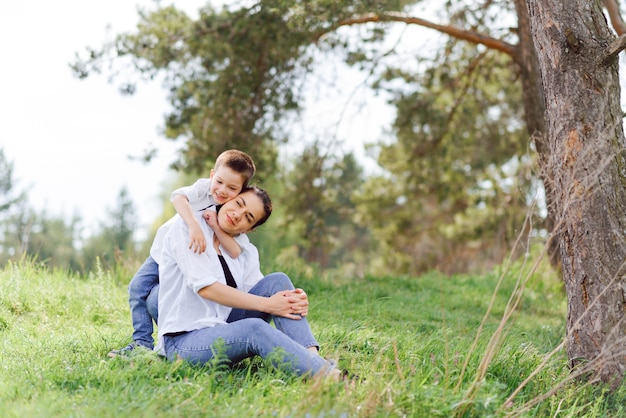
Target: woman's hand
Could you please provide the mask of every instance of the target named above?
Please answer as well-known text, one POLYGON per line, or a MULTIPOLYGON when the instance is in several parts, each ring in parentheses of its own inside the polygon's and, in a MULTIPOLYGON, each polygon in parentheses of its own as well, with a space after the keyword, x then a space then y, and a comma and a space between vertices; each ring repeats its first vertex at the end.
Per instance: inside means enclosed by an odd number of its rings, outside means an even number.
POLYGON ((290 297, 296 298, 301 302, 294 306, 294 312, 302 316, 306 316, 308 313, 308 296, 303 289, 297 288, 291 291, 290 297))
POLYGON ((293 290, 288 290, 279 292, 268 298, 268 306, 266 312, 270 313, 270 314, 296 320, 300 319, 308 314, 308 298, 305 292, 301 289, 297 289, 293 290))

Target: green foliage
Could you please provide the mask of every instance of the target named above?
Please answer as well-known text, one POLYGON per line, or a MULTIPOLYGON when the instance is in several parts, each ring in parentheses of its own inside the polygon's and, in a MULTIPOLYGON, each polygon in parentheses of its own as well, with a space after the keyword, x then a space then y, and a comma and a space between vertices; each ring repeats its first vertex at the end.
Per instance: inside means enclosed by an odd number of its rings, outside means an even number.
POLYGON ((142 12, 135 31, 116 35, 115 39, 99 48, 88 48, 84 56, 78 56, 72 67, 77 76, 83 78, 95 73, 110 72, 113 77, 122 78, 121 91, 132 94, 136 89, 137 79, 151 80, 160 77, 168 91, 172 110, 165 118, 165 134, 169 139, 184 138, 187 146, 174 166, 203 172, 218 153, 228 148, 237 148, 254 152, 261 180, 273 173, 276 167, 277 147, 290 135, 285 116, 299 110, 304 76, 311 68, 313 46, 323 34, 328 45, 337 45, 330 33, 341 20, 356 13, 387 10, 401 10, 408 1, 375 2, 333 1, 299 2, 279 0, 269 0, 247 5, 239 4, 216 9, 208 5, 199 11, 199 17, 194 20, 172 6, 142 12))
MULTIPOLYGON (((302 45, 309 42, 304 34, 291 27, 283 15, 288 11, 282 1, 264 7, 260 4, 234 10, 224 9, 217 11, 209 6, 201 10, 199 18, 194 21, 172 6, 142 14, 135 33, 119 34, 114 43, 107 44, 100 50, 90 50, 87 58, 76 62, 73 66, 75 74, 84 77, 93 72, 100 72, 105 63, 113 59, 124 62, 145 78, 151 79, 162 73, 170 93, 171 112, 166 118, 165 133, 168 138, 186 137, 187 143, 185 152, 176 166, 204 171, 221 151, 231 148, 254 150, 261 177, 273 171, 276 157, 273 132, 279 132, 274 125, 282 113, 297 108, 297 91, 292 80, 300 67, 306 67, 309 59, 300 56, 302 45)), ((131 93, 135 90, 134 82, 122 88, 131 93)))
POLYGON ((66 269, 72 271, 78 271, 80 267, 80 254, 76 249, 76 245, 79 241, 80 235, 80 217, 74 216, 69 222, 62 218, 46 217, 45 211, 42 211, 40 215, 33 214, 30 218, 30 224, 28 230, 28 238, 25 247, 24 254, 35 258, 40 262, 52 268, 57 268, 66 269))
POLYGON ((356 196, 360 214, 376 238, 382 241, 381 268, 399 272, 421 272, 436 266, 446 272, 471 271, 500 262, 520 235, 525 236, 524 219, 528 212, 536 179, 530 173, 532 160, 527 153, 526 136, 523 126, 519 87, 511 73, 509 60, 495 53, 477 54, 477 48, 459 45, 419 74, 390 69, 383 75, 378 87, 387 89, 394 94, 397 116, 394 125, 397 141, 376 145, 379 165, 387 171, 383 175, 370 178, 356 196))
POLYGON ((507 335, 477 394, 472 399, 465 396, 490 334, 495 328, 522 266, 515 266, 507 273, 476 349, 470 347, 488 306, 498 275, 472 276, 445 276, 435 273, 414 277, 367 277, 363 279, 304 277, 295 283, 306 289, 311 301, 309 320, 321 346, 323 356, 338 358, 340 365, 366 380, 354 386, 322 381, 303 381, 255 358, 230 368, 220 361, 205 367, 195 367, 183 362, 168 362, 145 350, 126 358, 106 359, 106 352, 127 343, 130 333, 126 284, 120 278, 130 271, 122 268, 113 272, 98 269, 86 276, 76 276, 26 261, 20 264, 8 263, 0 272, 0 368, 0 403, 5 417, 38 416, 46 417, 93 416, 273 416, 501 416, 520 413, 524 416, 620 416, 624 411, 625 390, 609 393, 600 386, 566 384, 554 395, 528 409, 525 404, 553 388, 569 375, 565 353, 560 353, 540 368, 530 384, 523 388, 511 404, 503 403, 524 378, 537 369, 546 356, 562 339, 566 311, 564 298, 557 280, 549 274, 529 279, 528 298, 509 325, 507 335))
MULTIPOLYGON (((358 259, 350 262, 363 272, 365 260, 369 271, 421 272, 436 267, 449 271, 481 270, 503 260, 517 235, 528 236, 531 228, 521 226, 537 180, 528 168, 532 166, 522 115, 521 93, 516 64, 499 52, 450 38, 429 55, 420 44, 411 41, 389 47, 388 39, 397 35, 397 25, 382 18, 379 22, 360 26, 357 19, 346 29, 347 19, 404 12, 419 16, 426 1, 306 1, 266 0, 258 2, 229 4, 218 10, 208 4, 195 20, 172 6, 142 12, 135 32, 118 34, 114 40, 77 58, 72 68, 80 78, 105 71, 122 79, 122 91, 133 93, 138 79, 163 79, 172 106, 164 124, 167 138, 183 138, 187 144, 175 166, 204 172, 217 154, 228 147, 251 151, 259 168, 259 180, 268 182, 277 169, 278 148, 289 136, 289 120, 300 111, 302 86, 318 63, 314 62, 315 51, 322 48, 344 53, 346 62, 369 72, 374 89, 390 93, 398 115, 392 128, 394 137, 371 147, 385 173, 362 184, 351 176, 336 177, 332 162, 319 165, 313 145, 298 158, 298 172, 288 173, 285 194, 274 193, 275 200, 287 206, 280 224, 287 225, 280 240, 297 247, 299 257, 326 266, 342 266, 350 253, 358 259), (354 197, 335 192, 354 188, 354 197), (293 190, 311 192, 298 194, 299 202, 293 202, 293 190), (334 182, 333 187, 322 187, 313 183, 334 182), (356 206, 359 210, 351 217, 346 212, 356 206), (345 196, 351 203, 340 211, 345 196)), ((511 2, 469 1, 448 1, 437 6, 441 21, 512 44, 518 39, 508 25, 516 20, 511 2)), ((339 165, 343 156, 333 155, 339 165)))
POLYGON ((83 260, 84 264, 83 271, 89 271, 95 268, 96 263, 101 263, 107 268, 111 268, 120 261, 123 255, 127 259, 133 258, 136 251, 134 247, 135 243, 133 236, 136 228, 137 220, 137 215, 132 201, 125 187, 120 190, 115 207, 108 210, 108 220, 101 225, 101 229, 99 233, 90 237, 87 241, 82 250, 83 260))
POLYGON ((40 263, 53 267, 76 271, 80 270, 81 264, 80 252, 76 248, 80 238, 80 218, 76 215, 69 221, 61 217, 50 215, 44 209, 37 213, 31 209, 25 203, 11 208, 11 214, 0 223, 1 233, 0 250, 0 266, 11 260, 16 261, 25 258, 36 260, 40 263))
POLYGON ((278 204, 285 209, 285 216, 279 220, 279 230, 284 234, 292 234, 296 239, 292 242, 298 249, 297 256, 303 259, 305 263, 317 263, 324 269, 356 261, 359 251, 364 252, 368 249, 367 231, 356 224, 354 216, 355 206, 351 198, 352 192, 359 189, 363 183, 363 176, 361 168, 352 154, 347 154, 342 157, 332 155, 329 150, 324 151, 322 144, 316 143, 306 148, 284 175, 286 190, 281 196, 278 204))
POLYGON ((22 256, 24 245, 24 231, 27 226, 30 216, 29 212, 26 208, 26 196, 24 191, 18 190, 13 171, 14 169, 14 163, 8 160, 4 154, 4 150, 0 148, 0 264, 12 257, 18 258, 22 256))
POLYGON ((133 235, 137 222, 137 215, 135 211, 134 205, 127 190, 124 186, 119 193, 115 208, 110 211, 109 216, 111 219, 111 223, 105 227, 104 232, 117 248, 123 251, 131 247, 133 243, 133 235))
POLYGON ((25 200, 25 193, 16 189, 16 181, 13 174, 14 166, 14 162, 8 161, 4 153, 4 149, 0 149, 0 214, 5 212, 15 205, 17 205, 25 200))

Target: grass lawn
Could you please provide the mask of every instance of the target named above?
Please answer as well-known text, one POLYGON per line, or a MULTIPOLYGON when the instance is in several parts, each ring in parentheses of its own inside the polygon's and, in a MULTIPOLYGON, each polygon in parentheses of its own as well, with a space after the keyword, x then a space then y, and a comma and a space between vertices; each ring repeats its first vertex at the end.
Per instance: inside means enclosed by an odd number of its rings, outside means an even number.
POLYGON ((563 348, 548 356, 563 340, 567 301, 558 279, 544 268, 542 274, 527 274, 522 266, 479 276, 449 276, 433 273, 420 277, 310 278, 288 271, 296 285, 307 290, 311 304, 309 319, 324 356, 338 359, 340 365, 366 380, 356 385, 318 380, 303 380, 276 369, 258 358, 233 366, 194 367, 182 362, 170 363, 149 352, 108 360, 107 351, 128 344, 131 331, 126 285, 135 271, 123 269, 77 277, 26 262, 6 265, 0 272, 0 417, 347 417, 556 416, 587 417, 622 416, 626 411, 626 390, 609 394, 602 388, 568 381, 567 359, 563 348), (515 310, 509 310, 511 294, 520 296, 515 310), (520 388, 525 379, 534 372, 534 377, 520 388), (523 293, 513 291, 524 283, 523 293))

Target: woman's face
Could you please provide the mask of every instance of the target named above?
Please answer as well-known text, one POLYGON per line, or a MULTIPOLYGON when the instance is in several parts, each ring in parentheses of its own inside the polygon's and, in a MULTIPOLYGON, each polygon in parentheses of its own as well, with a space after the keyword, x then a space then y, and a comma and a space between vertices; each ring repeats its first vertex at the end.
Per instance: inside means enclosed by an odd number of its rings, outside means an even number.
POLYGON ((236 235, 240 233, 245 233, 251 230, 260 218, 261 219, 265 214, 265 212, 262 200, 258 197, 254 191, 248 191, 238 195, 233 199, 224 204, 218 212, 218 222, 221 229, 225 232, 231 235, 236 235))

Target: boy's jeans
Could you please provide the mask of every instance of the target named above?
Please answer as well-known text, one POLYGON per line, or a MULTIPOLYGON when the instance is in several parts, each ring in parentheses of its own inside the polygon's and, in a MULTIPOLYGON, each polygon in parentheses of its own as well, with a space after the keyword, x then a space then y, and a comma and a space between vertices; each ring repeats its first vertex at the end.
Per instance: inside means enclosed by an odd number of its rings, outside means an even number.
POLYGON ((158 270, 158 265, 152 257, 148 257, 136 273, 129 285, 129 301, 133 331, 133 341, 152 350, 154 343, 152 335, 154 330, 153 321, 157 322, 156 298, 157 294, 156 292, 152 295, 150 304, 148 300, 151 293, 158 285, 159 281, 158 270))
MULTIPOLYGON (((333 364, 307 349, 307 347, 318 346, 306 319, 294 320, 269 315, 261 312, 233 309, 228 319, 228 324, 200 329, 175 336, 165 336, 164 341, 166 356, 170 361, 179 357, 196 364, 208 363, 214 356, 216 347, 223 347, 223 353, 233 364, 256 354, 266 359, 272 352, 279 352, 278 357, 271 357, 275 365, 286 367, 300 375, 327 372, 333 368, 333 364), (269 324, 269 320, 274 320, 276 329, 269 324)), ((295 289, 290 280, 284 273, 273 273, 260 280, 249 292, 260 296, 270 296, 281 290, 295 289)))

